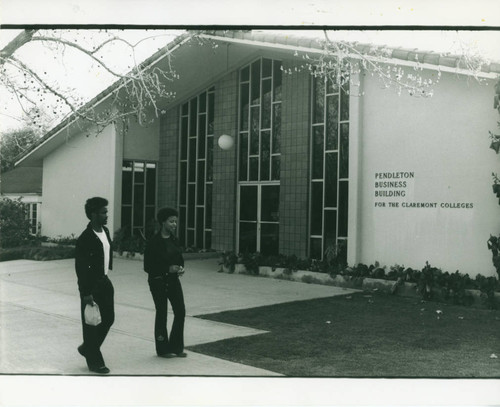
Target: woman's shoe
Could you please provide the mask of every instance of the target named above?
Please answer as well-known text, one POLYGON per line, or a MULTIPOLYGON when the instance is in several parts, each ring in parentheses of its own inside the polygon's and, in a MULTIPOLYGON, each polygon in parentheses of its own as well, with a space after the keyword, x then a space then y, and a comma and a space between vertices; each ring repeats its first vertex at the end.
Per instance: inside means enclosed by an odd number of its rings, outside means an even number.
POLYGON ((89 370, 96 373, 102 374, 106 374, 110 372, 110 369, 105 366, 100 366, 102 367, 89 367, 89 370))
POLYGON ((160 357, 167 358, 173 358, 178 357, 183 358, 187 357, 187 354, 185 352, 181 352, 179 353, 167 353, 159 355, 160 357))

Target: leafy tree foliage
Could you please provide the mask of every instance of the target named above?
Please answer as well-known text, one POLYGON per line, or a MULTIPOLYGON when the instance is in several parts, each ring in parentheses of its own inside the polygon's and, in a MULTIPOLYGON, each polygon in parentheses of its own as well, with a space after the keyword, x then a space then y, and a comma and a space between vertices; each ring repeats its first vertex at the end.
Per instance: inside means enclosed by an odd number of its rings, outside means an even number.
POLYGON ((30 224, 27 218, 26 207, 20 200, 13 200, 5 198, 0 201, 0 247, 12 247, 19 246, 28 241, 30 237, 30 224))
POLYGON ((2 134, 0 141, 0 172, 2 173, 13 168, 17 157, 23 153, 39 139, 34 130, 29 128, 25 128, 21 129, 15 130, 2 134))

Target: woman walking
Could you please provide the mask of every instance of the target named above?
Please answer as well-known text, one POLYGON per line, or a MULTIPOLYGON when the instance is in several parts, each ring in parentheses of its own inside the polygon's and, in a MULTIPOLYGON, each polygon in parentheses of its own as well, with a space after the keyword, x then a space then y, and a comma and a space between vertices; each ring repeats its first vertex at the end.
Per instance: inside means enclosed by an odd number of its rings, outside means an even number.
POLYGON ((160 231, 151 238, 147 243, 144 255, 144 269, 148 274, 148 282, 155 306, 156 313, 154 331, 157 356, 168 358, 175 357, 186 357, 187 355, 184 351, 184 341, 183 337, 185 316, 185 307, 182 288, 179 278, 184 274, 184 261, 181 248, 175 234, 178 218, 178 212, 172 208, 163 208, 158 211, 157 219, 161 227, 160 231), (169 336, 167 330, 167 311, 168 301, 170 302, 174 316, 172 328, 169 336))

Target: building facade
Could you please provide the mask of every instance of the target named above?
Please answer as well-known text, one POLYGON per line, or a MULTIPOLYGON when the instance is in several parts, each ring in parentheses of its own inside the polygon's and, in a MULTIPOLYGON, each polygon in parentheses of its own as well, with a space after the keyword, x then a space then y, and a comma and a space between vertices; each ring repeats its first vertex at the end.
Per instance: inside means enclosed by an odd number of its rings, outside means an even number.
MULTIPOLYGON (((147 233, 154 228, 155 213, 163 205, 179 209, 179 238, 186 247, 320 258, 329 250, 341 250, 349 264, 379 262, 387 267, 396 263, 420 269, 426 261, 446 271, 488 275, 495 274, 485 242, 499 227, 497 201, 491 195, 490 173, 498 167, 497 157, 488 150, 488 131, 496 126, 496 112, 492 107, 494 74, 485 75, 481 83, 453 69, 437 64, 421 71, 423 76, 436 81, 432 98, 419 98, 383 88, 377 77, 361 72, 349 86, 311 75, 296 50, 315 50, 300 40, 288 45, 275 37, 216 34, 210 36, 220 47, 180 43, 176 56, 181 79, 175 84, 177 97, 165 107, 164 114, 146 127, 131 122, 127 127, 111 125, 97 136, 70 123, 65 128, 64 142, 56 140, 63 131, 55 131, 39 149, 28 155, 18 165, 38 163, 43 166, 43 188, 42 233, 49 236, 77 234, 84 226, 83 202, 90 196, 101 195, 110 199, 110 229, 128 228, 129 233, 147 233), (231 149, 221 149, 217 143, 222 135, 229 135, 235 143, 231 149), (204 72, 195 69, 203 64, 204 72)), ((402 67, 411 72, 410 55, 402 67)))

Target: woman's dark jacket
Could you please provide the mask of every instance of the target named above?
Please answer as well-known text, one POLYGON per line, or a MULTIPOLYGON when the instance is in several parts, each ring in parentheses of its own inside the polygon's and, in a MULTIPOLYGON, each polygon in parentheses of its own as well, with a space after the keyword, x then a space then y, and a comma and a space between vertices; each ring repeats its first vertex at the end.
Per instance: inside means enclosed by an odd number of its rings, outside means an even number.
MULTIPOLYGON (((173 235, 166 239, 161 237, 161 232, 158 232, 147 242, 144 255, 144 271, 148 273, 150 279, 153 278, 168 275, 169 267, 172 265, 184 266, 184 260, 182 254, 182 250, 177 239, 173 235)), ((177 273, 172 275, 177 277, 177 273)))
MULTIPOLYGON (((95 285, 104 275, 104 253, 103 244, 93 230, 90 222, 87 227, 79 237, 76 244, 75 263, 75 267, 78 280, 78 286, 81 296, 87 296, 93 293, 95 285)), ((112 270, 113 257, 111 240, 108 229, 103 226, 104 231, 110 244, 109 269, 112 270)))

